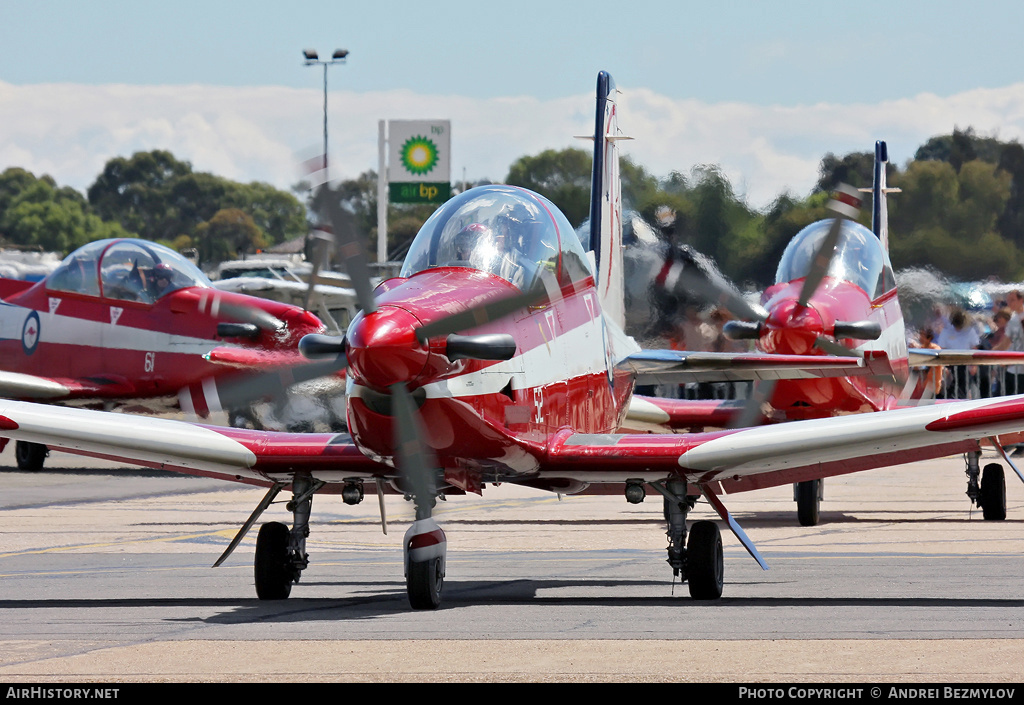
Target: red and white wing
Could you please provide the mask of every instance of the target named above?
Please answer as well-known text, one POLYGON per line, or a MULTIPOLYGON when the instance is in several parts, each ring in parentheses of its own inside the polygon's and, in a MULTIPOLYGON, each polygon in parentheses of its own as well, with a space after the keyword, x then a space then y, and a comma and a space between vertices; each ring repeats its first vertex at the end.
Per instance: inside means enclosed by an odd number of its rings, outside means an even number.
POLYGON ((1024 352, 1004 351, 936 349, 929 349, 909 348, 908 353, 908 362, 911 367, 943 366, 950 365, 1019 365, 1024 364, 1024 352))
POLYGON ((867 351, 864 357, 820 355, 783 355, 764 353, 724 353, 665 350, 646 350, 629 355, 616 367, 632 372, 638 384, 668 384, 698 382, 797 379, 867 375, 892 375, 893 371, 888 359, 883 353, 867 351))
POLYGON ((672 475, 682 476, 695 485, 719 486, 726 492, 743 491, 944 456, 979 448, 978 439, 1024 430, 1024 395, 851 415, 743 429, 680 435, 638 434, 561 434, 554 438, 540 474, 541 481, 551 485, 573 483, 578 487, 596 483, 621 483, 632 479, 654 481, 672 475))
POLYGON ((0 400, 0 437, 42 444, 65 451, 145 466, 254 484, 268 484, 278 479, 287 479, 296 471, 305 471, 329 483, 340 482, 347 477, 394 477, 394 469, 366 458, 345 434, 317 433, 311 434, 281 433, 200 425, 175 420, 43 405, 25 402, 0 400))
POLYGON ((130 390, 127 380, 120 378, 81 380, 66 378, 51 378, 28 374, 0 370, 0 397, 53 401, 65 399, 98 396, 104 394, 123 394, 130 390))
POLYGON ((698 400, 643 396, 634 394, 631 398, 624 423, 620 431, 652 432, 663 433, 681 429, 691 429, 707 427, 718 428, 727 427, 743 410, 746 404, 746 400, 724 400, 718 399, 698 400))

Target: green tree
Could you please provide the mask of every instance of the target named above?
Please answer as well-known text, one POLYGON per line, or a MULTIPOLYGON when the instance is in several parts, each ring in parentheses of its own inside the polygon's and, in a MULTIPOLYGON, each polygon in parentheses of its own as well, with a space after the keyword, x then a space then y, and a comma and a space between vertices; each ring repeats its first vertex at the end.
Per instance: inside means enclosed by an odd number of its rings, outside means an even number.
POLYGON ((237 209, 246 213, 260 230, 266 242, 275 243, 303 235, 306 230, 306 211, 302 203, 293 195, 261 182, 242 184, 206 172, 193 172, 191 164, 176 159, 170 152, 156 150, 149 152, 139 152, 128 158, 119 157, 108 161, 102 173, 88 190, 89 202, 101 216, 118 222, 147 239, 170 243, 183 236, 195 237, 201 224, 209 221, 222 209, 237 209))
POLYGON ((196 238, 201 262, 205 263, 222 261, 226 259, 233 259, 241 255, 252 253, 259 249, 265 248, 268 244, 263 234, 250 215, 238 209, 230 208, 217 211, 210 220, 199 224, 196 229, 196 238))
POLYGON ((845 183, 854 187, 870 186, 873 182, 874 156, 873 152, 857 152, 848 154, 840 158, 829 152, 823 158, 819 167, 819 178, 814 191, 832 192, 841 183, 845 183))
POLYGON ((978 136, 971 126, 963 130, 955 128, 951 134, 932 137, 915 151, 914 161, 945 161, 954 165, 954 169, 958 171, 961 164, 977 158, 994 164, 998 163, 1004 145, 996 138, 978 136))
POLYGON ((33 246, 52 251, 67 252, 95 239, 130 236, 118 224, 105 222, 91 210, 82 194, 69 187, 58 187, 52 177, 45 175, 37 178, 32 173, 20 168, 9 168, 0 175, 0 236, 7 242, 23 246, 33 246))
POLYGON ((589 217, 592 164, 592 155, 579 147, 560 150, 546 150, 537 155, 520 157, 511 166, 504 182, 537 192, 552 201, 566 216, 571 224, 577 226, 589 217))
POLYGON ((151 239, 161 239, 160 231, 161 225, 166 218, 166 192, 174 179, 191 173, 191 164, 175 159, 170 152, 158 150, 147 152, 138 152, 129 158, 117 157, 108 161, 94 183, 87 189, 89 203, 101 218, 118 221, 125 229, 151 239))

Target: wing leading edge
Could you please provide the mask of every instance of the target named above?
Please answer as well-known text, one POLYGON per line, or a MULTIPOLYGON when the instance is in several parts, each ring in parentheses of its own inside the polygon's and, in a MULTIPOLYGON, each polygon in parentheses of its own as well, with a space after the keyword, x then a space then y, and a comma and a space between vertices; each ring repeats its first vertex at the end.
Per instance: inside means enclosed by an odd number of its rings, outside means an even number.
POLYGON ((330 482, 351 476, 394 476, 393 468, 374 462, 360 453, 347 434, 318 433, 308 434, 269 432, 200 425, 176 420, 0 400, 0 437, 42 444, 64 451, 179 472, 257 484, 269 484, 300 470, 330 482))
POLYGON ((632 372, 638 384, 671 384, 678 383, 796 379, 869 375, 891 376, 894 371, 885 353, 867 351, 863 357, 819 355, 784 355, 764 353, 724 353, 665 350, 645 350, 625 357, 616 367, 632 372))
POLYGON ((554 438, 540 476, 546 480, 569 479, 579 483, 619 483, 631 480, 653 481, 675 473, 696 485, 719 483, 724 491, 737 492, 949 455, 979 448, 978 439, 1024 430, 1024 395, 993 400, 988 399, 794 422, 769 426, 683 435, 632 434, 575 434, 566 432, 554 438))

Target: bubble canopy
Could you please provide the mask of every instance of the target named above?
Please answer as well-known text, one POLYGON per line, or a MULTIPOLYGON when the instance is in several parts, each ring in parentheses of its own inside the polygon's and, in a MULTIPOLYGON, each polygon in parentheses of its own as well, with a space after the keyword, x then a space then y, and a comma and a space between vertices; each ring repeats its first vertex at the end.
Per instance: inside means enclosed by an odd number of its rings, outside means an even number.
POLYGON ((562 285, 591 276, 588 261, 578 237, 566 218, 551 202, 536 193, 516 187, 492 185, 471 189, 447 201, 426 221, 414 239, 401 272, 404 278, 433 267, 461 267, 475 269, 503 278, 521 289, 529 289, 543 270, 551 272, 562 285))
POLYGON ((133 239, 107 239, 90 243, 71 253, 45 281, 49 290, 75 293, 149 304, 174 290, 189 287, 211 287, 208 278, 194 265, 181 255, 166 247, 149 241, 133 239))
MULTIPOLYGON (((866 292, 872 298, 876 298, 894 287, 894 279, 888 255, 884 250, 877 236, 861 224, 847 220, 843 226, 827 275, 832 278, 853 283, 866 292)), ((777 270, 775 283, 784 283, 806 277, 814 260, 814 256, 828 232, 833 221, 828 219, 812 223, 796 234, 786 247, 777 270)))

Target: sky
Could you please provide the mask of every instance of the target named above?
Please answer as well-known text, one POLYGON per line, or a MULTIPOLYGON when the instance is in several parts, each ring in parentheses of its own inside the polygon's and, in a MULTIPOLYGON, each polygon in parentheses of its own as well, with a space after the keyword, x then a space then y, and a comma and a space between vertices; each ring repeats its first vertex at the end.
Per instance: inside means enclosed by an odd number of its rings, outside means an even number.
POLYGON ((167 149, 199 169, 241 181, 265 181, 287 189, 301 177, 300 162, 321 153, 323 119, 323 69, 303 65, 302 49, 313 48, 326 58, 338 47, 350 50, 346 63, 328 68, 328 120, 332 177, 350 178, 377 166, 377 122, 382 119, 451 119, 453 180, 503 180, 513 160, 545 150, 587 145, 574 136, 591 134, 596 72, 609 70, 620 91, 619 126, 635 140, 623 144, 626 153, 657 176, 717 163, 753 207, 763 208, 784 191, 804 197, 815 184, 822 155, 872 150, 875 139, 887 139, 891 160, 902 165, 927 138, 965 127, 1005 140, 1024 138, 1024 41, 1024 3, 897 0, 834 4, 800 0, 695 2, 659 0, 568 2, 364 2, 308 0, 300 4, 253 0, 247 2, 0 0, 0 171, 15 165, 85 191, 109 159, 151 149, 167 149))

